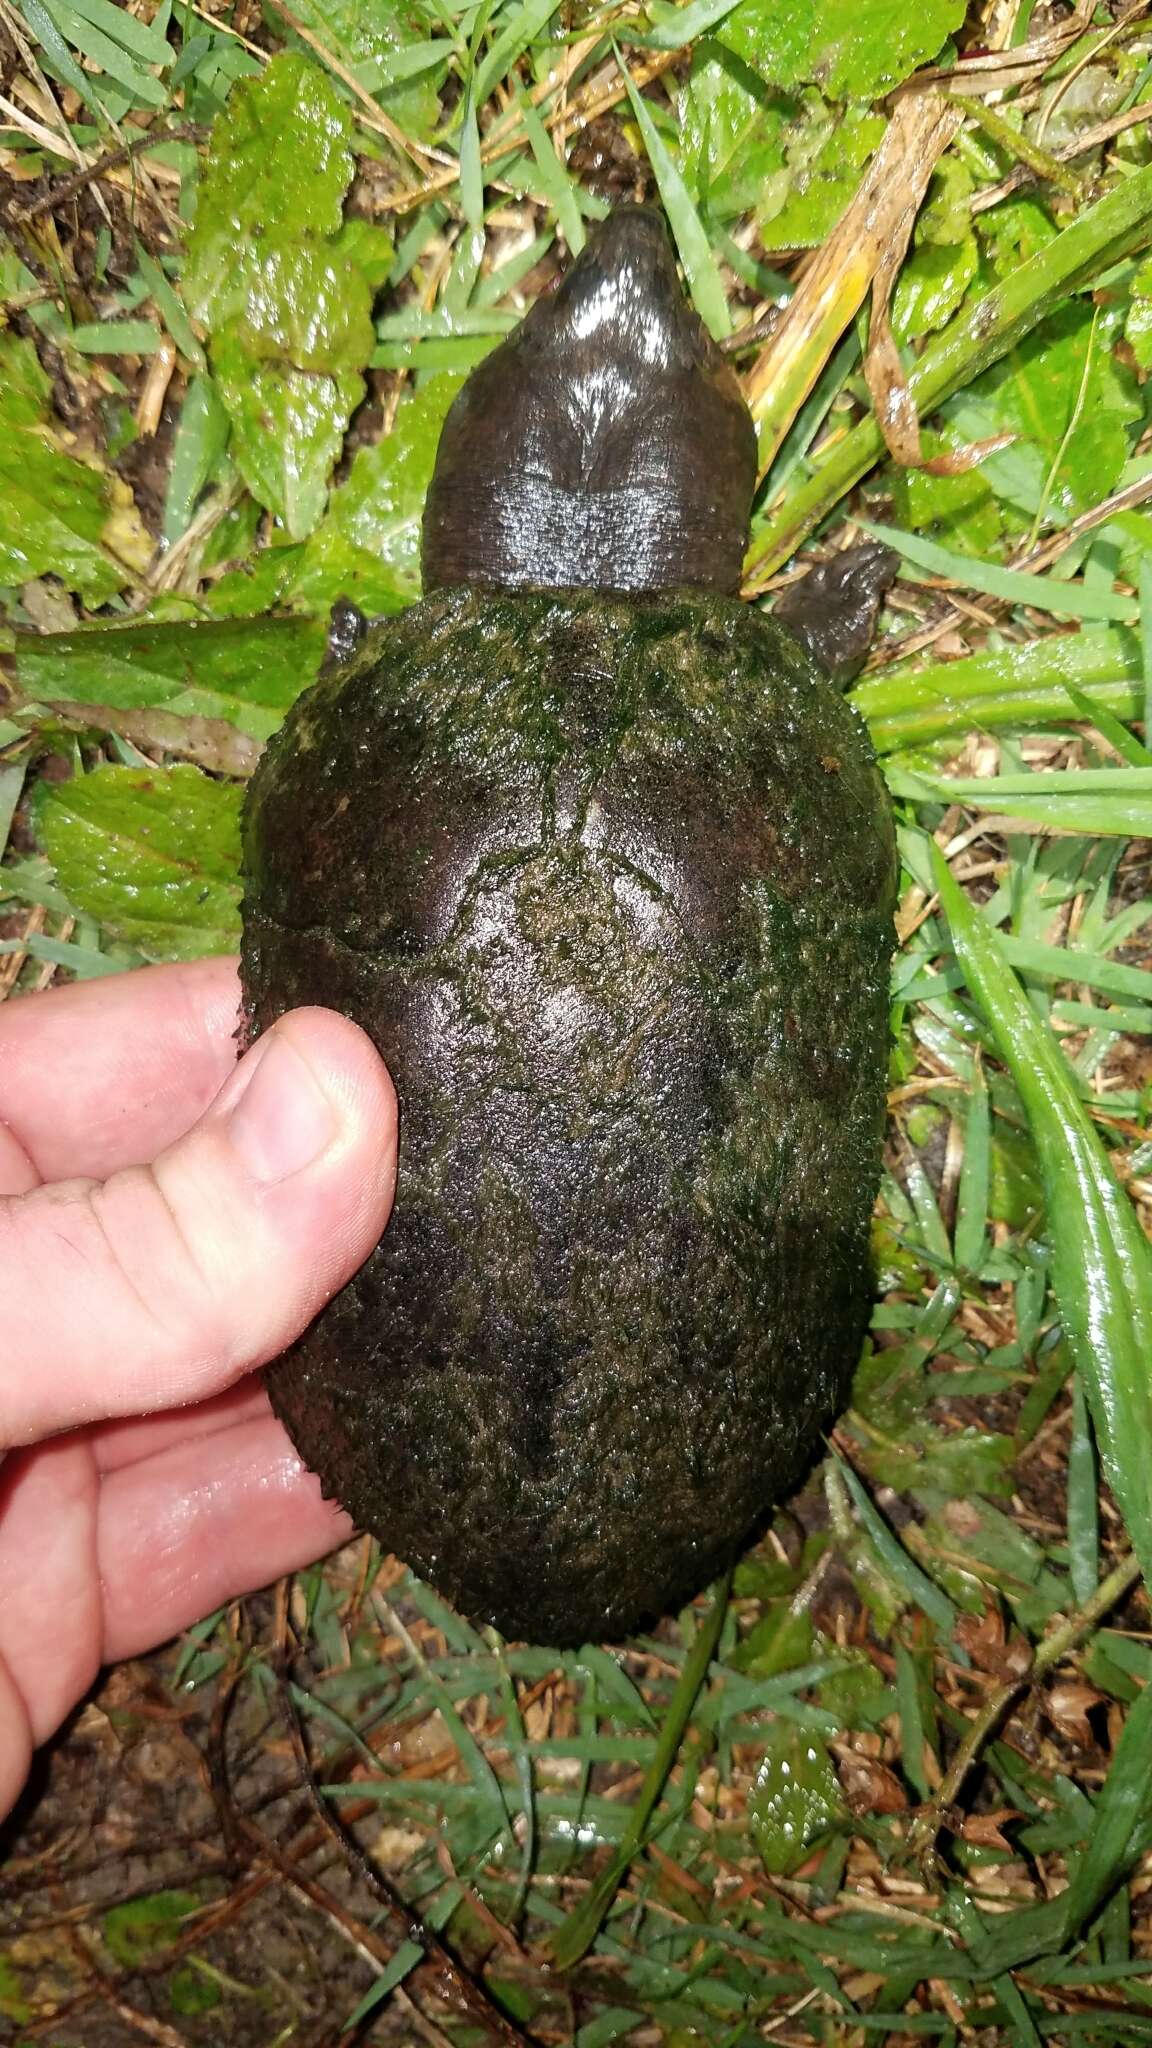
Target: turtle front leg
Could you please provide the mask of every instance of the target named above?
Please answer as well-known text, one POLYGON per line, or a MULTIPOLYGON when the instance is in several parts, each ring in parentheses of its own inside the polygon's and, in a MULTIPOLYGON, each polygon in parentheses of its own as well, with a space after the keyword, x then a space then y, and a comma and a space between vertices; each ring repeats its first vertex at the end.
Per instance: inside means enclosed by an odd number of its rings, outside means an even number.
POLYGON ((836 554, 810 571, 779 598, 772 615, 791 630, 828 676, 844 688, 861 668, 873 640, 879 608, 899 569, 899 556, 883 543, 870 541, 836 554))

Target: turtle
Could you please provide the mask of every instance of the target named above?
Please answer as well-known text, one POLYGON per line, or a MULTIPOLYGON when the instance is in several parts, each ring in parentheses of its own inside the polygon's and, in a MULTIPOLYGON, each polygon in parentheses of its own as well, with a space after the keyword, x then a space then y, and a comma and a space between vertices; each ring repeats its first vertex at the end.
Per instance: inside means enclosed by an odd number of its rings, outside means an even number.
POLYGON ((370 626, 348 605, 333 614, 332 658, 267 747, 245 797, 242 987, 251 1036, 300 1003, 332 1005, 368 1031, 394 1076, 400 1115, 398 1186, 392 1220, 364 1266, 265 1375, 272 1404, 322 1488, 470 1619, 551 1647, 619 1638, 690 1598, 805 1475, 857 1363, 870 1303, 869 1228, 882 1146, 896 865, 890 807, 866 731, 840 685, 861 658, 893 569, 885 550, 833 555, 807 593, 766 611, 737 596, 756 476, 756 433, 730 363, 686 302, 662 213, 631 204, 608 213, 554 289, 468 377, 446 415, 424 515, 422 600, 370 626))

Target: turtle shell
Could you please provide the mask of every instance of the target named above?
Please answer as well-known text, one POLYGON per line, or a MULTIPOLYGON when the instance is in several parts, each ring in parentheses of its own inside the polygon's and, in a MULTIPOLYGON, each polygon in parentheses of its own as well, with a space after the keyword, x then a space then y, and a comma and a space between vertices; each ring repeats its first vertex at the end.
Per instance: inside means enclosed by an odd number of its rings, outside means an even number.
POLYGON ((243 990, 253 1032, 303 1002, 337 1006, 369 1032, 392 1072, 401 1106, 399 1179, 393 1220, 367 1264, 266 1376, 273 1403, 325 1490, 468 1614, 514 1635, 558 1645, 620 1634, 697 1590, 727 1552, 803 1475, 857 1359, 869 1302, 868 1228, 883 1125, 895 849, 886 795, 862 723, 787 630, 734 599, 695 590, 622 598, 580 591, 488 593, 450 588, 371 630, 357 654, 301 698, 259 765, 246 805, 243 990))

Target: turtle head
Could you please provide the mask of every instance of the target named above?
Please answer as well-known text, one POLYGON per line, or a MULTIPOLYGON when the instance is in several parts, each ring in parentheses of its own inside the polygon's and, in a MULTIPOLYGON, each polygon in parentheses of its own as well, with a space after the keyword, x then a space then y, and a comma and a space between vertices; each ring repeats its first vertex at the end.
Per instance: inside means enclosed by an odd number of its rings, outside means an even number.
POLYGON ((583 588, 641 592, 693 586, 733 592, 738 586, 756 472, 756 441, 751 419, 732 370, 683 296, 664 219, 652 209, 624 205, 607 217, 554 290, 537 303, 516 331, 471 374, 447 415, 425 513, 423 555, 426 588, 465 583, 491 588, 583 588))

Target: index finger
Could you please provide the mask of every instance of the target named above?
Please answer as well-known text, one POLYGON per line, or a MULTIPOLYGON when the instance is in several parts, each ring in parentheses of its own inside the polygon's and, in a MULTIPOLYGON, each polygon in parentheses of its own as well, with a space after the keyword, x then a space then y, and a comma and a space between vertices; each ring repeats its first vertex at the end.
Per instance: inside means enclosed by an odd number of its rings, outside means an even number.
POLYGON ((239 990, 235 957, 215 957, 185 964, 154 966, 0 1004, 0 1118, 46 1182, 76 1176, 103 1179, 123 1168, 143 1164, 184 1134, 208 1106, 236 1062, 239 990))

